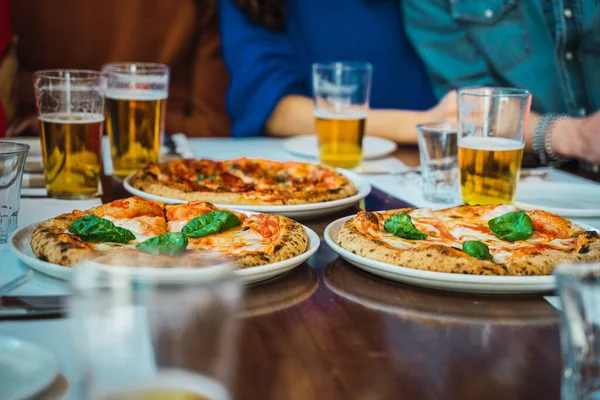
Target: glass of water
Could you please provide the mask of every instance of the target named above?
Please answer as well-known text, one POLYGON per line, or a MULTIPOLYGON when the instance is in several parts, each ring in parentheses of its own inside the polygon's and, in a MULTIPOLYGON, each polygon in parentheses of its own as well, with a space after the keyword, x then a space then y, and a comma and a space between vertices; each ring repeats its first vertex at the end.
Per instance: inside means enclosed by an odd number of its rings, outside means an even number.
POLYGON ((26 144, 6 142, 0 141, 0 243, 4 243, 16 228, 20 203, 20 197, 22 178, 26 157, 30 147, 26 144))
POLYGON ((428 123, 417 125, 421 172, 422 189, 425 200, 437 203, 451 203, 458 202, 460 197, 458 173, 457 128, 456 124, 448 123, 428 123))
POLYGON ((600 262, 591 264, 563 264, 556 268, 554 273, 557 278, 559 295, 562 303, 561 326, 561 342, 563 362, 563 370, 561 395, 562 399, 600 399, 600 262))

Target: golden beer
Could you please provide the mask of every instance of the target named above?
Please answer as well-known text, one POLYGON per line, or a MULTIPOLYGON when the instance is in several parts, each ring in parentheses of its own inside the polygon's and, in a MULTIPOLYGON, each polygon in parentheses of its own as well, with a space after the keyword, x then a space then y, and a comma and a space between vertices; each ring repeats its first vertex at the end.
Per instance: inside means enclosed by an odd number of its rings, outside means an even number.
POLYGON ((212 399, 190 391, 178 389, 156 389, 152 390, 145 390, 133 393, 111 395, 106 397, 105 400, 212 400, 212 399))
POLYGON ((99 193, 100 161, 100 148, 104 116, 100 114, 72 113, 40 114, 41 137, 44 165, 44 172, 48 194, 56 198, 73 199, 81 199, 95 196, 99 193))
POLYGON ((366 112, 337 113, 329 111, 319 110, 315 111, 316 124, 319 146, 319 155, 321 163, 332 167, 349 168, 355 168, 360 165, 362 158, 362 143, 365 130, 366 120, 366 112))
POLYGON ((105 100, 106 128, 110 141, 114 176, 126 176, 143 168, 150 162, 158 162, 160 147, 161 136, 164 130, 166 100, 167 94, 162 92, 131 90, 109 90, 105 100))
POLYGON ((519 177, 524 145, 521 141, 496 137, 476 137, 472 136, 459 139, 458 148, 458 154, 462 199, 465 204, 509 204, 513 202, 519 177))

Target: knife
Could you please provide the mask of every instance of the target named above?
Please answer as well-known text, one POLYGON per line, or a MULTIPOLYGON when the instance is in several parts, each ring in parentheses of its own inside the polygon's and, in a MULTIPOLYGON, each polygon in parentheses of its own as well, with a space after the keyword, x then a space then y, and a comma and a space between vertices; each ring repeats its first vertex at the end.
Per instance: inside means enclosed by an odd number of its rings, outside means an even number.
POLYGON ((41 317, 49 317, 54 316, 59 317, 65 315, 67 311, 67 301, 69 296, 60 296, 8 296, 0 297, 0 319, 24 318, 41 317))

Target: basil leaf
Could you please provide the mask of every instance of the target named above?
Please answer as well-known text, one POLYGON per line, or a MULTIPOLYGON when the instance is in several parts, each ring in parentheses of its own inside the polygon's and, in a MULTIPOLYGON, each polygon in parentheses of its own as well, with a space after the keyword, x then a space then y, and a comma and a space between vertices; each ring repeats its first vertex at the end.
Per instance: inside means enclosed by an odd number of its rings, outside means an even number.
POLYGON ((175 256, 185 251, 188 243, 187 237, 182 232, 173 232, 169 233, 165 233, 146 240, 136 245, 136 249, 151 254, 162 255, 175 256))
POLYGON ((484 243, 480 241, 474 240, 469 241, 465 241, 462 245, 462 250, 469 255, 475 258, 483 260, 492 259, 488 246, 484 243))
POLYGON ((394 235, 401 238, 417 240, 421 240, 426 239, 428 235, 417 230, 412 222, 411 217, 407 214, 396 214, 386 220, 384 225, 385 230, 394 235))
POLYGON ((195 218, 188 222, 182 229, 182 233, 191 238, 198 238, 225 231, 234 227, 241 225, 241 222, 235 214, 225 211, 216 210, 195 218))
POLYGON ((130 231, 124 228, 115 226, 114 223, 106 219, 91 215, 86 215, 72 223, 68 230, 82 239, 87 242, 112 242, 125 244, 132 240, 136 239, 135 235, 130 231))
POLYGON ((527 239, 533 232, 533 225, 529 216, 523 211, 517 212, 510 212, 488 221, 488 225, 491 231, 498 237, 512 242, 527 239))

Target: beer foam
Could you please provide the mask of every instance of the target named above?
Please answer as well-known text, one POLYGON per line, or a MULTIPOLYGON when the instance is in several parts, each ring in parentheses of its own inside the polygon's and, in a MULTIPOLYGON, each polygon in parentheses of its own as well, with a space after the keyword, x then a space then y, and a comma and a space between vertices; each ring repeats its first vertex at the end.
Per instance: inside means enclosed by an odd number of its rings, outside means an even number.
POLYGON ((499 137, 491 137, 469 136, 465 137, 459 138, 458 143, 458 147, 468 148, 476 150, 499 150, 503 151, 514 150, 518 150, 524 148, 524 143, 518 140, 499 137))
POLYGON ((105 118, 103 114, 81 113, 46 113, 39 116, 39 120, 43 122, 65 124, 63 123, 76 124, 85 124, 92 123, 103 122, 105 118))
POLYGON ((318 109, 314 111, 315 118, 328 119, 345 120, 366 119, 367 115, 366 111, 359 110, 355 110, 347 112, 337 112, 329 110, 318 109))
POLYGON ((169 96, 166 90, 151 90, 129 89, 108 89, 106 93, 106 97, 111 99, 120 100, 128 100, 149 101, 165 99, 169 96))

